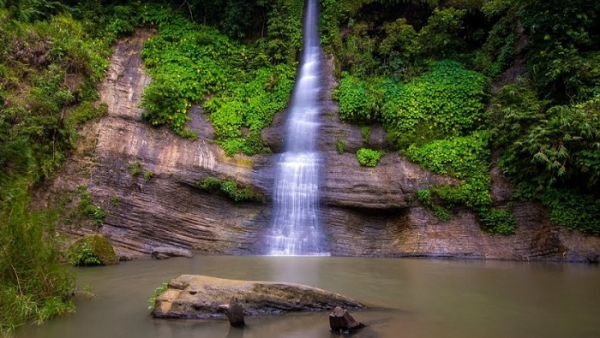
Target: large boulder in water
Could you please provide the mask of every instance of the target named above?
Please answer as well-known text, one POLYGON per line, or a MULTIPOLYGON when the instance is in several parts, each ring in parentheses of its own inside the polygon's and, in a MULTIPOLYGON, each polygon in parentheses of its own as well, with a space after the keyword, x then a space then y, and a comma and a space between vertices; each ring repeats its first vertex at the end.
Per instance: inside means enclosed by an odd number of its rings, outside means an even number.
POLYGON ((242 304, 246 315, 262 315, 279 314, 287 312, 300 312, 329 311, 338 306, 353 309, 365 308, 365 306, 357 301, 339 294, 308 286, 298 284, 277 282, 251 281, 232 280, 198 275, 183 275, 168 282, 168 287, 156 300, 152 315, 156 318, 196 319, 225 318, 223 307, 234 297, 242 304))

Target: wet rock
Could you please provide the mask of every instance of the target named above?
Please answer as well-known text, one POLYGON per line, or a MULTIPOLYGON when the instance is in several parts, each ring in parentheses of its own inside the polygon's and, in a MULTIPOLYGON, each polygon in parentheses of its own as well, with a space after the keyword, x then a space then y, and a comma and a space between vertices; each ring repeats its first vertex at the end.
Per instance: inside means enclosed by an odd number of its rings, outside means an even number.
POLYGON ((184 257, 191 258, 194 254, 189 250, 180 248, 166 247, 158 247, 153 249, 151 256, 157 259, 166 259, 172 257, 184 257))
POLYGON ((238 298, 233 297, 225 309, 225 313, 232 327, 245 327, 244 313, 244 309, 241 303, 236 299, 238 298))
POLYGON ((352 332, 364 327, 364 324, 358 322, 351 316, 347 310, 341 307, 337 306, 329 315, 330 328, 333 333, 341 333, 352 332))
MULTIPOLYGON (((243 313, 249 316, 279 314, 288 312, 319 311, 328 311, 339 305, 350 309, 364 308, 364 305, 350 298, 320 289, 298 284, 270 282, 232 280, 197 275, 183 275, 170 281, 166 291, 158 297, 152 315, 156 318, 180 318, 195 319, 224 318, 226 312, 223 304, 227 304, 234 296, 241 308, 243 304, 243 313)), ((226 309, 231 310, 231 303, 226 309)))

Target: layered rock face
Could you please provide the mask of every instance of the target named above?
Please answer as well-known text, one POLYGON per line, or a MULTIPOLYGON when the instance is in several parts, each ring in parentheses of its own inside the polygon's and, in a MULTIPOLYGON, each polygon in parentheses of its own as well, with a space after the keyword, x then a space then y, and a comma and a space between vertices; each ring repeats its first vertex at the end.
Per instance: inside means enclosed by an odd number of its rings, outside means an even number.
MULTIPOLYGON (((199 140, 191 141, 180 138, 166 128, 155 128, 143 121, 138 106, 144 87, 151 80, 144 72, 139 52, 145 40, 151 36, 150 31, 139 31, 136 35, 119 43, 111 60, 110 73, 100 87, 101 100, 108 105, 108 116, 87 127, 87 157, 75 157, 47 189, 48 194, 58 194, 79 184, 87 185, 95 202, 106 208, 108 215, 99 231, 110 239, 118 253, 125 256, 149 255, 156 247, 191 250, 198 253, 217 254, 262 254, 269 251, 264 246, 272 204, 236 204, 222 195, 203 191, 195 184, 206 177, 233 178, 262 192, 270 201, 274 172, 275 155, 249 157, 241 155, 226 157, 220 147, 214 143, 214 132, 206 116, 197 108, 192 111, 190 127, 199 133, 199 140), (150 179, 130 174, 133 166, 154 173, 150 179), (78 166, 86 166, 87 171, 73 170, 78 166)), ((516 234, 508 237, 486 234, 480 230, 474 215, 464 210, 447 222, 442 222, 415 201, 415 192, 431 184, 452 182, 447 178, 436 176, 407 161, 395 152, 389 152, 375 168, 361 168, 354 154, 363 144, 359 127, 341 123, 329 92, 324 92, 323 103, 326 107, 319 143, 327 161, 321 193, 323 226, 331 255, 465 257, 521 260, 540 259, 583 261, 590 252, 600 252, 600 239, 552 226, 543 208, 535 203, 516 204, 514 210, 519 226, 516 234), (335 145, 338 140, 345 141, 347 153, 337 154, 335 145)), ((276 116, 273 126, 263 132, 263 137, 275 152, 281 149, 286 111, 276 116)), ((508 191, 501 175, 495 175, 494 196, 498 205, 503 206, 508 191)), ((385 134, 381 128, 373 128, 369 145, 374 148, 385 147, 385 134)), ((79 234, 86 232, 73 226, 64 226, 63 231, 79 234)), ((324 80, 330 88, 336 83, 332 76, 324 80)), ((323 74, 332 74, 329 68, 323 74)))

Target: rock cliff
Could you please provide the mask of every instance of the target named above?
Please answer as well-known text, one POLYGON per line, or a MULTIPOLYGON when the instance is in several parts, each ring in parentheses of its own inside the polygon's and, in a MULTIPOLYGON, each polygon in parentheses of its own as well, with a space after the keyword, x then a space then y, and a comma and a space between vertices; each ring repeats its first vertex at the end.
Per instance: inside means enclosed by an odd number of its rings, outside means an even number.
MULTIPOLYGON (((39 200, 51 200, 57 196, 72 194, 78 185, 87 185, 95 202, 107 210, 107 215, 98 231, 110 239, 121 256, 149 255, 157 247, 189 250, 207 254, 265 254, 264 235, 269 227, 271 204, 246 203, 236 204, 224 196, 199 189, 195 183, 209 176, 235 179, 262 192, 270 200, 275 156, 240 156, 226 157, 220 147, 214 143, 214 131, 199 107, 192 110, 190 125, 200 136, 196 141, 182 139, 165 128, 155 128, 141 120, 140 97, 150 78, 144 73, 139 51, 152 32, 144 30, 119 43, 112 58, 108 76, 100 86, 101 101, 108 105, 108 115, 84 128, 80 146, 61 173, 39 193, 39 200), (152 171, 151 178, 131 174, 131 168, 136 165, 143 171, 152 171)), ((415 191, 434 183, 449 182, 450 179, 431 174, 393 152, 388 152, 376 168, 360 167, 353 153, 363 144, 360 128, 340 122, 329 92, 323 94, 324 113, 320 146, 327 161, 321 195, 323 225, 332 255, 462 257, 523 260, 536 259, 583 261, 589 252, 600 252, 600 238, 590 237, 551 225, 545 210, 536 203, 515 204, 514 210, 519 226, 516 234, 508 237, 483 233, 479 228, 475 216, 466 210, 460 211, 449 222, 442 222, 414 200, 415 191), (347 153, 338 154, 335 145, 339 139, 346 143, 347 153)), ((276 153, 281 150, 285 112, 280 112, 271 127, 263 132, 263 137, 276 153)), ((495 174, 493 194, 498 205, 503 205, 509 189, 500 174, 495 174)), ((369 144, 374 147, 385 148, 385 134, 381 128, 373 128, 369 144)), ((71 234, 80 235, 90 231, 66 222, 60 230, 71 234)), ((329 89, 336 84, 331 76, 324 79, 329 89)), ((329 68, 323 74, 332 74, 329 68)))

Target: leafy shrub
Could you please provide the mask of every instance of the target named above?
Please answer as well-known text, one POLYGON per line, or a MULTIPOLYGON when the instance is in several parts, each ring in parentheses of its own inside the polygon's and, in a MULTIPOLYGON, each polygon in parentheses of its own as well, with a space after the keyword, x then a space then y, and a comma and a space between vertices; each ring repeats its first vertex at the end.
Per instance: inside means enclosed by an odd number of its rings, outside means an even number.
POLYGON ((553 223, 571 229, 578 230, 584 233, 597 236, 600 235, 600 201, 594 195, 579 193, 570 189, 551 189, 543 194, 536 194, 531 197, 540 199, 544 205, 550 210, 550 218, 553 223))
POLYGON ((73 251, 70 258, 70 264, 74 266, 85 266, 98 265, 102 265, 100 258, 95 254, 90 246, 86 242, 78 248, 77 252, 73 251))
POLYGON ((140 161, 138 160, 136 160, 136 161, 127 165, 128 168, 131 175, 131 176, 135 177, 141 174, 142 172, 142 166, 140 161))
POLYGON ((142 54, 145 64, 153 79, 143 95, 142 106, 145 110, 144 117, 155 125, 168 125, 180 136, 196 138, 185 126, 192 103, 207 99, 204 103, 204 111, 210 114, 218 143, 224 148, 227 156, 242 152, 249 155, 263 152, 267 149, 260 138, 260 130, 271 124, 274 114, 286 107, 292 89, 295 70, 292 64, 270 65, 260 45, 252 46, 241 45, 210 27, 194 24, 178 14, 167 10, 156 10, 148 12, 147 19, 159 25, 159 35, 146 42, 142 54))
POLYGON ((461 35, 463 29, 462 24, 463 18, 466 14, 466 10, 451 8, 434 9, 433 13, 428 19, 427 25, 419 32, 418 39, 418 43, 423 49, 423 53, 431 57, 442 58, 453 56, 464 47, 464 41, 461 35))
POLYGON ((381 108, 386 82, 376 78, 365 81, 353 76, 344 73, 338 88, 333 93, 334 99, 338 100, 340 105, 339 112, 341 120, 359 124, 377 122, 381 120, 381 108))
POLYGON ((469 177, 478 172, 481 173, 486 172, 490 154, 489 145, 490 136, 488 132, 476 132, 471 135, 432 141, 421 146, 413 143, 407 150, 401 152, 411 160, 436 173, 461 179, 469 177))
POLYGON ((378 163, 380 159, 385 153, 382 151, 378 151, 370 149, 364 148, 362 148, 357 151, 356 155, 359 162, 361 166, 371 167, 375 167, 378 163))
POLYGON ((147 181, 148 181, 154 177, 154 172, 150 170, 145 170, 143 174, 144 179, 147 181))
POLYGON ((434 202, 434 197, 429 189, 422 189, 417 192, 417 199, 426 207, 433 212, 434 215, 440 220, 444 222, 451 220, 451 214, 449 210, 445 207, 441 206, 434 202))
POLYGON ((421 146, 413 144, 403 153, 409 158, 435 173, 461 179, 460 183, 453 185, 432 186, 429 190, 418 191, 417 198, 434 213, 441 220, 448 220, 450 216, 448 209, 463 205, 475 212, 483 230, 493 233, 508 235, 514 233, 516 222, 513 215, 506 210, 491 208, 492 201, 490 196, 491 182, 488 166, 490 153, 489 148, 489 132, 479 131, 467 136, 432 141, 421 146))
POLYGON ((476 129, 485 122, 486 116, 484 111, 487 86, 487 79, 481 74, 464 69, 459 63, 447 60, 434 63, 430 72, 404 86, 389 86, 382 109, 382 114, 384 125, 399 148, 404 148, 412 143, 429 141, 417 132, 419 126, 423 125, 444 135, 451 136, 458 136, 476 129))
POLYGON ((506 174, 517 181, 531 182, 540 191, 554 187, 570 185, 583 191, 595 192, 600 188, 600 150, 597 145, 600 140, 600 95, 588 101, 578 104, 566 106, 553 106, 544 112, 544 102, 539 102, 526 83, 505 86, 495 102, 494 109, 499 121, 497 125, 498 144, 504 148, 500 160, 500 165, 506 174))
POLYGON ((255 202, 264 203, 266 200, 264 195, 257 190, 250 187, 240 187, 236 181, 232 179, 223 180, 213 177, 207 177, 202 181, 198 181, 197 184, 200 188, 207 191, 220 192, 235 202, 255 202))
POLYGON ((503 235, 509 235, 514 233, 517 225, 514 216, 508 211, 503 209, 491 208, 481 208, 477 213, 478 219, 483 229, 491 233, 497 233, 503 235))
POLYGON ((94 220, 96 226, 100 227, 103 221, 106 216, 106 212, 99 206, 94 205, 91 199, 91 195, 86 186, 80 186, 78 190, 80 194, 80 200, 78 204, 78 209, 79 213, 90 218, 90 219, 94 220))
POLYGON ((110 242, 103 235, 91 235, 82 238, 73 243, 69 248, 67 253, 70 263, 74 266, 87 266, 102 265, 117 264, 119 261, 110 242))
POLYGON ((346 146, 346 145, 345 141, 341 140, 337 140, 336 143, 336 151, 341 155, 345 152, 346 146))

